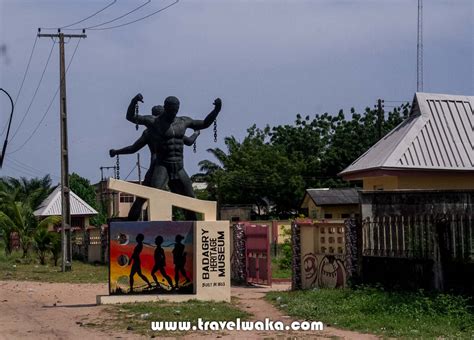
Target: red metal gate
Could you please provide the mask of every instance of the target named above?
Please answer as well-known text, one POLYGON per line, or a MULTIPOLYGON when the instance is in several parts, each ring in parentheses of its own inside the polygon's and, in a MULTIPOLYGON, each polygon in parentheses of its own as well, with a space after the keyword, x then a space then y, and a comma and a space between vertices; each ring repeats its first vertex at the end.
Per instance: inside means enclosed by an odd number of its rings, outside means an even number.
POLYGON ((267 285, 271 285, 272 281, 271 267, 270 246, 270 227, 267 225, 245 223, 246 249, 245 253, 246 257, 247 279, 248 282, 267 285))

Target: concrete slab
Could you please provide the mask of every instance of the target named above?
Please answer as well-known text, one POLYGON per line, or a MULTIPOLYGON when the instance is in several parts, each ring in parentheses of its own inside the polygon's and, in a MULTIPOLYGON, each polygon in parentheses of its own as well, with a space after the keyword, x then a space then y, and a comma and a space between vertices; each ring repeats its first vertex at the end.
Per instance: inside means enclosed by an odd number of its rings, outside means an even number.
MULTIPOLYGON (((157 302, 161 301, 172 302, 183 302, 199 298, 194 294, 192 295, 96 295, 96 301, 97 305, 117 304, 121 304, 141 302, 157 302)), ((217 301, 209 296, 200 296, 199 299, 201 301, 217 301)), ((230 302, 230 294, 227 299, 220 298, 218 301, 230 302)))

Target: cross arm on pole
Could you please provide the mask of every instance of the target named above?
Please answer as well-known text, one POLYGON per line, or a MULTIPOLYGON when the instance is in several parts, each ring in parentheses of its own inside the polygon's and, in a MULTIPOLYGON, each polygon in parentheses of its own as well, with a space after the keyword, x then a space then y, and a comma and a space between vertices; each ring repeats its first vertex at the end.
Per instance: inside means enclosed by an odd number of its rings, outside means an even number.
POLYGON ((60 33, 54 34, 44 34, 40 33, 36 35, 41 38, 42 37, 49 37, 53 38, 55 37, 57 38, 61 34, 66 38, 85 38, 88 36, 85 34, 65 34, 60 33))

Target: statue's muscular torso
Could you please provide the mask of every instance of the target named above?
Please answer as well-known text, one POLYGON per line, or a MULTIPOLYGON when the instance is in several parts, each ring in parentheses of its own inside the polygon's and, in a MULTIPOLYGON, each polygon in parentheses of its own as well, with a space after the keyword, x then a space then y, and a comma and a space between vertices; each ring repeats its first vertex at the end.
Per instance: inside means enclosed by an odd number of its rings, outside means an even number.
POLYGON ((153 147, 159 155, 159 160, 165 162, 182 162, 184 145, 183 139, 187 128, 187 121, 190 119, 186 117, 176 117, 171 124, 163 119, 157 119, 157 120, 150 132, 150 142, 153 143, 153 147))

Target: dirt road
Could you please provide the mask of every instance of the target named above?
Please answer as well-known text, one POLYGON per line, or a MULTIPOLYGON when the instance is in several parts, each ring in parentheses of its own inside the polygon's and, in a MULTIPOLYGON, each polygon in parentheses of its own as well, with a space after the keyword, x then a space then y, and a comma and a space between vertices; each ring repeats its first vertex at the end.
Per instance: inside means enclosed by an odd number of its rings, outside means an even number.
MULTIPOLYGON (((78 339, 82 340, 119 338, 124 339, 138 339, 145 338, 129 332, 105 332, 95 328, 83 327, 84 323, 93 321, 97 323, 106 322, 111 317, 104 306, 95 306, 96 294, 107 294, 107 284, 73 284, 7 281, 0 281, 0 339, 78 339)), ((376 339, 375 336, 328 328, 321 332, 261 332, 257 331, 247 332, 229 332, 216 335, 194 333, 184 337, 184 339, 207 339, 211 338, 232 339, 307 339, 311 338, 318 339, 337 337, 348 339, 376 339)), ((253 314, 252 320, 263 320, 267 317, 273 320, 280 320, 288 324, 292 319, 284 315, 263 299, 264 294, 271 288, 246 288, 238 287, 232 289, 232 295, 238 298, 238 303, 241 308, 253 314)), ((288 285, 273 285, 272 290, 286 290, 288 285)))

